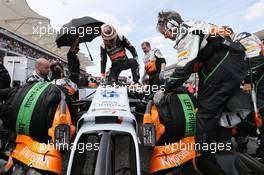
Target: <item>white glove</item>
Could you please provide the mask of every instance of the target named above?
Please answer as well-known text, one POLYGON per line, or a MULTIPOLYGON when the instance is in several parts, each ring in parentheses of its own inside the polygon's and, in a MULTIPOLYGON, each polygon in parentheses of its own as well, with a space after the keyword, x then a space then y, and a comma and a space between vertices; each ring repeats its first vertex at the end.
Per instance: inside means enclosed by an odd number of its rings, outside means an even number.
POLYGON ((160 101, 164 96, 164 91, 159 90, 159 91, 154 94, 154 99, 153 97, 154 104, 158 105, 160 101))
POLYGON ((159 75, 159 80, 162 81, 164 80, 165 76, 164 70, 162 70, 159 75))

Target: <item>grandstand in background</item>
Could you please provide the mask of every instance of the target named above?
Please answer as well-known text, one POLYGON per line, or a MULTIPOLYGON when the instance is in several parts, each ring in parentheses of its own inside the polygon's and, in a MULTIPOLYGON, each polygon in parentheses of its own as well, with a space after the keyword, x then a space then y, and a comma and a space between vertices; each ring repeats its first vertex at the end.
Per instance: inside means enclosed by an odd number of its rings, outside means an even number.
MULTIPOLYGON (((25 0, 0 0, 0 54, 8 56, 19 56, 37 59, 38 58, 43 57, 48 59, 59 60, 66 65, 68 59, 66 58, 69 48, 66 47, 62 48, 57 48, 55 41, 56 37, 56 34, 51 34, 47 32, 42 35, 41 36, 33 31, 35 27, 46 27, 50 26, 50 21, 49 19, 38 14, 30 8, 25 0)), ((80 60, 81 66, 81 75, 86 77, 86 67, 93 65, 89 58, 82 53, 78 54, 80 60)))

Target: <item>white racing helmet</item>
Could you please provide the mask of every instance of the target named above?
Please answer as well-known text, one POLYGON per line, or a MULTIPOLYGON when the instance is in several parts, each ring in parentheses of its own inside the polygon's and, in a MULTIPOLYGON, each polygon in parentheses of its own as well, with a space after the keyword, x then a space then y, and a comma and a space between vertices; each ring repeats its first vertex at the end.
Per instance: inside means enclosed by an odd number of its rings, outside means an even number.
POLYGON ((112 40, 116 38, 117 37, 117 33, 116 30, 112 25, 108 24, 103 24, 101 27, 101 35, 104 41, 105 40, 112 40))

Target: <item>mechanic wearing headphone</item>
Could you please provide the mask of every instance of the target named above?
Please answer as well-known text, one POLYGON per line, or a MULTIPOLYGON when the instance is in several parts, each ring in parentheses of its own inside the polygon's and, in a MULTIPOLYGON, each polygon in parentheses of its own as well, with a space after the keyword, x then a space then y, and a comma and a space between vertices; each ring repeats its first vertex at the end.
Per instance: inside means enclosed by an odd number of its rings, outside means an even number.
MULTIPOLYGON (((253 87, 256 93, 256 98, 257 106, 259 110, 259 113, 263 121, 264 113, 264 58, 264 45, 256 35, 245 32, 241 32, 243 33, 235 34, 233 40, 239 42, 246 48, 246 54, 249 60, 251 71, 248 71, 248 73, 245 80, 244 79, 244 84, 243 88, 246 92, 251 93, 253 87), (251 86, 254 85, 254 87, 251 86)), ((245 151, 247 148, 248 138, 246 137, 250 131, 252 133, 252 127, 247 125, 249 123, 244 123, 240 126, 238 126, 238 145, 237 150, 241 151, 245 151)), ((258 137, 259 141, 259 146, 256 151, 257 156, 264 162, 264 127, 263 123, 259 130, 260 133, 258 137)))
MULTIPOLYGON (((196 126, 196 143, 203 145, 205 143, 215 143, 219 142, 223 143, 230 142, 231 133, 230 129, 223 128, 218 125, 219 119, 227 101, 234 91, 236 91, 245 77, 247 72, 247 63, 245 60, 245 55, 244 48, 241 44, 233 42, 228 38, 229 32, 220 27, 205 22, 195 21, 183 21, 181 17, 177 12, 171 11, 166 12, 160 11, 158 17, 157 30, 166 37, 176 42, 174 47, 178 52, 177 58, 178 62, 177 67, 165 85, 165 92, 159 90, 154 97, 154 101, 157 105, 167 91, 180 86, 190 77, 193 72, 198 72, 199 77, 198 108, 196 126)), ((204 153, 210 153, 210 150, 197 150, 204 153)))

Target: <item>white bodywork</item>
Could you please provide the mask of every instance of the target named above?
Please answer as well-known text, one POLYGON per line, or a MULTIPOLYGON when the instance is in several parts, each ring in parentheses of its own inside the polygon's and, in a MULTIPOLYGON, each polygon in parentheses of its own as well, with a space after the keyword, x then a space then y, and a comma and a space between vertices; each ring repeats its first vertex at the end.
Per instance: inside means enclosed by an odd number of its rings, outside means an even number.
POLYGON ((135 146, 136 158, 137 174, 140 175, 140 160, 138 142, 137 129, 137 125, 136 120, 134 116, 131 112, 127 92, 127 87, 107 87, 99 86, 96 92, 88 112, 83 115, 79 121, 77 125, 78 131, 75 139, 74 144, 70 157, 67 171, 67 175, 70 175, 72 167, 74 151, 77 147, 76 146, 82 134, 86 134, 99 133, 106 130, 124 133, 131 136, 135 146), (113 123, 95 124, 95 118, 100 116, 117 116, 123 121, 120 123, 113 123), (83 120, 82 124, 79 123, 83 120))

